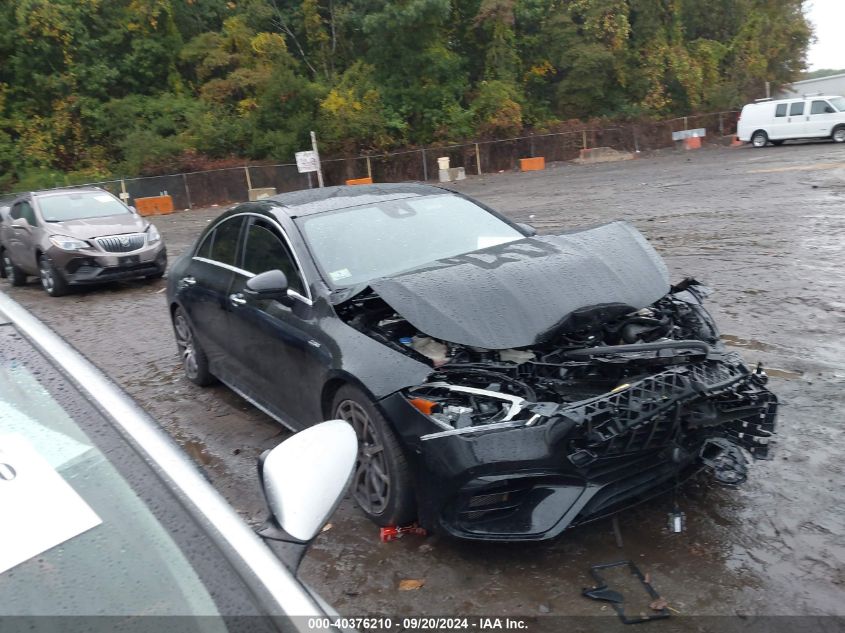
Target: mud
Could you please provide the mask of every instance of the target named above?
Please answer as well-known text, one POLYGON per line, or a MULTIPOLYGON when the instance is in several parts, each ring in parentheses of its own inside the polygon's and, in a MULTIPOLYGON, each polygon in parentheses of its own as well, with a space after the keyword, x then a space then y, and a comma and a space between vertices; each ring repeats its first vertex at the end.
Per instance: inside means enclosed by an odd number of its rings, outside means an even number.
MULTIPOLYGON (((844 615, 845 611, 845 509, 842 503, 845 383, 845 147, 816 142, 755 150, 745 147, 664 153, 627 162, 595 165, 554 164, 542 172, 496 174, 473 178, 453 186, 547 233, 624 218, 640 228, 666 258, 675 280, 691 274, 715 289, 709 304, 729 343, 751 363, 764 362, 782 404, 777 445, 772 461, 754 463, 747 484, 734 491, 696 482, 683 489, 676 500, 688 523, 684 534, 669 534, 666 518, 674 500, 663 498, 620 515, 623 547, 618 549, 609 520, 578 528, 551 543, 532 545, 483 545, 414 536, 382 545, 377 532, 347 498, 304 562, 302 576, 343 614, 383 613, 393 615, 609 615, 609 608, 580 597, 580 588, 590 585, 590 564, 632 558, 678 613, 689 615, 844 615), (415 591, 397 591, 401 579, 422 579, 425 586, 415 591)), ((264 518, 253 466, 257 455, 287 436, 280 426, 223 387, 197 389, 181 376, 164 300, 163 281, 120 283, 50 300, 34 283, 9 293, 52 326, 138 400, 188 451, 243 516, 254 523, 264 518)), ((174 258, 222 208, 173 214, 155 219, 174 258)))

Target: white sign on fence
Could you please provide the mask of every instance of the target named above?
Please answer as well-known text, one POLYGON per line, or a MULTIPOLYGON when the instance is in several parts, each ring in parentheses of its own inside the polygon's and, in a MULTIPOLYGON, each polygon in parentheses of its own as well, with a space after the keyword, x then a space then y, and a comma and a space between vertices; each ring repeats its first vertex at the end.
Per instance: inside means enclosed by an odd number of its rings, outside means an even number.
POLYGON ((303 151, 294 153, 299 174, 300 173, 317 172, 319 167, 319 159, 317 153, 314 151, 303 151))

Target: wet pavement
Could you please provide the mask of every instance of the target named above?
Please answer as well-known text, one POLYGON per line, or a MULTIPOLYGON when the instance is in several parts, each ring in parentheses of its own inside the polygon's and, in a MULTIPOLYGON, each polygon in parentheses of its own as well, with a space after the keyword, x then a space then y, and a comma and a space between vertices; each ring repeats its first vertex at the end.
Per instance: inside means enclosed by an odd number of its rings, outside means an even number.
MULTIPOLYGON (((709 305, 727 340, 749 363, 764 362, 781 403, 778 441, 771 461, 753 463, 747 483, 736 491, 698 483, 683 488, 676 501, 686 515, 687 531, 672 535, 666 527, 671 498, 652 502, 620 515, 623 548, 617 547, 610 520, 582 526, 547 544, 488 545, 412 536, 392 543, 380 544, 377 531, 347 498, 306 558, 301 575, 343 614, 524 616, 548 621, 553 615, 610 615, 609 607, 580 597, 580 589, 591 584, 589 565, 628 558, 635 561, 678 613, 688 615, 845 615, 845 506, 842 502, 845 437, 845 178, 845 146, 818 143, 766 148, 709 148, 694 152, 667 152, 631 161, 594 165, 555 164, 543 172, 493 174, 455 183, 454 188, 477 197, 514 218, 551 232, 624 219, 639 227, 665 257, 675 281, 692 275, 714 289, 709 305), (403 578, 425 581, 417 591, 397 591, 403 578)), ((48 323, 131 394, 186 448, 240 513, 251 522, 264 518, 254 467, 256 455, 285 438, 284 429, 222 386, 200 390, 182 377, 165 305, 163 281, 114 284, 52 300, 34 283, 8 293, 48 323)), ((154 218, 173 258, 185 250, 206 223, 223 209, 207 209, 154 218)), ((597 627, 579 620, 578 630, 597 627)))

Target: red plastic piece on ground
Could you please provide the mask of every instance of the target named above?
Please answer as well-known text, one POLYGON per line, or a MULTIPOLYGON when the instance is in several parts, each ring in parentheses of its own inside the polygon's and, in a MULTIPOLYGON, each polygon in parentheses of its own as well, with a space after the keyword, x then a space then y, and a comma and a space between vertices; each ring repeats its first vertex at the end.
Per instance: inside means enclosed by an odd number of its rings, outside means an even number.
POLYGON ((427 529, 420 527, 415 523, 405 526, 390 526, 380 528, 380 538, 381 542, 389 542, 398 539, 407 534, 411 534, 421 536, 427 536, 427 529))

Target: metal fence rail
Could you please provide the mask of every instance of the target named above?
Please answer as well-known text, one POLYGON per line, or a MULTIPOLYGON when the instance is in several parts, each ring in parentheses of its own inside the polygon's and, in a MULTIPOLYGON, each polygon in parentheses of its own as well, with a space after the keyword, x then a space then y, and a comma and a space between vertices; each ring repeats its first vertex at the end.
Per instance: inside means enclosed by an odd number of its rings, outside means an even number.
MULTIPOLYGON (((730 111, 683 117, 661 121, 632 123, 604 128, 581 127, 568 131, 411 149, 385 153, 325 159, 321 162, 326 186, 344 184, 347 179, 370 177, 376 182, 425 181, 436 179, 438 172, 437 158, 449 156, 451 167, 463 167, 468 175, 514 170, 519 166, 519 159, 541 156, 548 162, 572 160, 585 148, 606 147, 628 152, 649 151, 673 146, 672 132, 704 128, 708 137, 720 137, 735 133, 739 111, 730 111)), ((157 176, 126 178, 75 185, 70 187, 99 186, 117 195, 127 193, 130 199, 166 194, 172 196, 175 209, 186 209, 228 204, 247 199, 250 188, 275 188, 278 193, 316 187, 316 179, 298 172, 295 163, 268 165, 254 165, 157 176)), ((0 205, 7 203, 15 194, 0 195, 0 205)))

